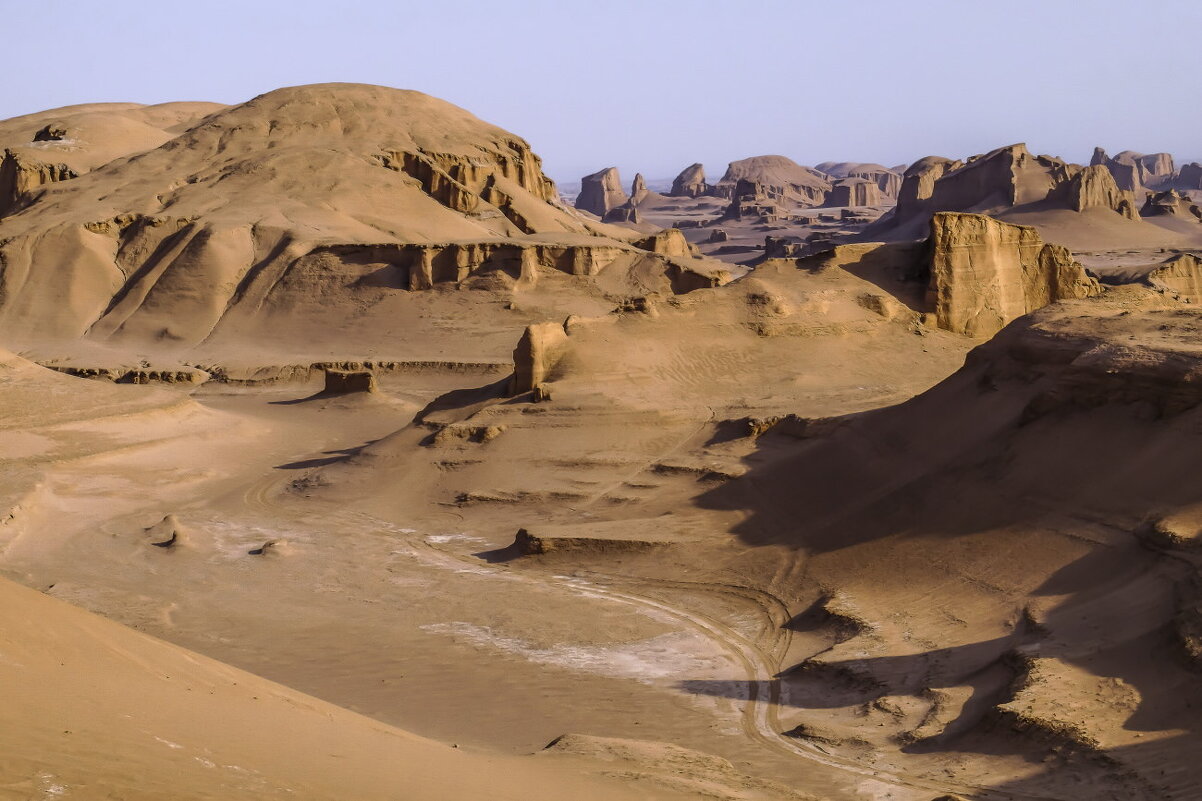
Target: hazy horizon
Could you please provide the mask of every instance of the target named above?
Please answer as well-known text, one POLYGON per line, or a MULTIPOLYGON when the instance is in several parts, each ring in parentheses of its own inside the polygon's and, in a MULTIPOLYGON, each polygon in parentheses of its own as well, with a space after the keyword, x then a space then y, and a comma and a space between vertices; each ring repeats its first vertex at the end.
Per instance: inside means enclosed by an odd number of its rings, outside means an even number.
POLYGON ((779 153, 806 165, 826 161, 875 161, 890 167, 932 154, 961 158, 1021 140, 1035 152, 1087 161, 1095 144, 1116 151, 1169 152, 1183 162, 1202 156, 1194 132, 1201 115, 1191 102, 1197 82, 1185 65, 1172 70, 1172 56, 1187 51, 1202 8, 1180 0, 1141 10, 1131 21, 1132 40, 1114 41, 1115 19, 1132 16, 1129 6, 1110 0, 1090 4, 1020 0, 1003 10, 942 0, 894 4, 869 0, 854 8, 771 0, 747 5, 666 0, 651 7, 625 0, 599 5, 530 1, 507 4, 502 16, 491 3, 461 0, 432 6, 367 2, 234 3, 221 0, 181 29, 148 2, 119 2, 81 9, 63 1, 6 9, 12 30, 55 30, 71 44, 48 53, 41 37, 25 36, 9 44, 10 59, 29 66, 33 78, 9 87, 0 103, 0 119, 85 102, 203 100, 237 103, 282 86, 333 81, 371 83, 414 89, 448 100, 529 140, 552 177, 567 184, 606 166, 619 166, 625 184, 639 171, 650 179, 666 179, 699 160, 715 180, 732 159, 779 153), (191 55, 212 51, 203 71, 191 55), (1136 51, 1137 33, 1156 43, 1136 51), (1142 65, 1154 61, 1166 66, 1154 72, 1142 65))

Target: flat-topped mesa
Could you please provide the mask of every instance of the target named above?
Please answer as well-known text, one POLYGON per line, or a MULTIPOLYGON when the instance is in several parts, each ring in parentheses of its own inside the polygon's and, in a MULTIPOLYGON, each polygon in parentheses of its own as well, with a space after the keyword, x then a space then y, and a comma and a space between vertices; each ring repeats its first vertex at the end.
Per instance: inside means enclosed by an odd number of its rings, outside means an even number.
POLYGON ((540 390, 544 382, 548 380, 566 351, 568 344, 568 336, 563 324, 551 322, 528 325, 513 352, 514 371, 508 390, 511 396, 540 390))
POLYGON ((694 163, 680 172, 674 180, 669 195, 675 197, 690 197, 694 198, 702 196, 709 192, 710 186, 706 181, 705 171, 702 163, 694 163))
POLYGON ((827 194, 824 206, 831 207, 866 206, 875 206, 881 204, 881 193, 876 183, 864 178, 852 177, 838 180, 827 194))
POLYGON ((13 213, 25 205, 34 191, 45 185, 78 177, 77 173, 66 164, 48 164, 6 149, 3 158, 0 162, 0 217, 13 213))
POLYGON ((629 199, 621 184, 620 174, 616 167, 609 167, 581 178, 581 190, 574 204, 577 209, 584 210, 603 218, 611 210, 626 203, 629 199))
POLYGON ((832 184, 820 172, 800 165, 788 158, 776 155, 766 155, 731 162, 721 180, 713 188, 713 194, 725 198, 734 197, 741 181, 748 181, 760 185, 767 194, 777 196, 790 202, 806 206, 819 206, 823 201, 832 184))
POLYGON ((1173 189, 1164 191, 1147 193, 1145 201, 1139 212, 1142 217, 1173 216, 1194 220, 1202 219, 1202 207, 1196 204, 1188 197, 1173 189))
POLYGON ((989 337, 1013 320, 1058 300, 1094 296, 1101 292, 1100 286, 1064 247, 1045 243, 1035 228, 1004 223, 982 215, 940 212, 932 217, 930 225, 927 301, 939 328, 976 337, 989 337))

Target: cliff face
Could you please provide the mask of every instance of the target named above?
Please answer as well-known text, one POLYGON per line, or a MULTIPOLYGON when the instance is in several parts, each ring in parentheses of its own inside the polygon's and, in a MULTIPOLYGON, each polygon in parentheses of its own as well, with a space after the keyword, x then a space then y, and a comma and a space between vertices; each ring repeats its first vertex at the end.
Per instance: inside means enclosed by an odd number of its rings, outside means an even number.
POLYGON ((990 336, 1016 318, 1061 299, 1089 297, 1100 293, 1100 287, 1064 247, 1044 243, 1035 228, 1004 223, 981 215, 938 212, 932 219, 929 244, 929 276, 927 298, 940 328, 977 337, 990 336))
POLYGON ((622 187, 620 175, 617 167, 609 167, 582 178, 581 191, 576 200, 575 207, 589 212, 603 218, 611 210, 627 202, 628 196, 622 187))

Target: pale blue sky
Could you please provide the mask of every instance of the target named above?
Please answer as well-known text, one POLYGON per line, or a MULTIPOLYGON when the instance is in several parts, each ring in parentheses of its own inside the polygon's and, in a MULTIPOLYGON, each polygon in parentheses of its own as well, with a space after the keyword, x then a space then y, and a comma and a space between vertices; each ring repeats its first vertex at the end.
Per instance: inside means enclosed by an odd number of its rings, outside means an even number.
POLYGON ((555 178, 565 181, 615 163, 628 181, 636 169, 651 177, 668 177, 695 160, 716 176, 731 159, 776 152, 809 164, 825 160, 870 160, 892 165, 930 154, 960 157, 1022 140, 1036 151, 1087 160, 1093 145, 1202 158, 1202 100, 1196 63, 1202 26, 1202 1, 1168 0, 1142 4, 1113 0, 945 0, 715 1, 443 0, 439 2, 219 0, 195 3, 124 0, 0 0, 6 34, 0 60, 5 65, 0 118, 79 102, 197 100, 235 103, 280 86, 329 81, 354 81, 417 89, 446 99, 529 139, 555 178))

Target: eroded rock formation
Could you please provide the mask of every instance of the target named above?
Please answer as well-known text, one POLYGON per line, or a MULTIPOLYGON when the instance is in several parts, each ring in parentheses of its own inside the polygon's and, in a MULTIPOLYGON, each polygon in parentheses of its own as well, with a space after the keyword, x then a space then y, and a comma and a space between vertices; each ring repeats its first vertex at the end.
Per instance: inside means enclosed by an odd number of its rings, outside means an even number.
POLYGON ((929 250, 927 301, 940 328, 976 337, 990 336, 1016 318, 1061 299, 1089 297, 1101 292, 1098 282, 1087 273, 1066 248, 1044 242, 1035 228, 1004 223, 982 215, 955 213, 937 213, 932 217, 929 250))
POLYGON ((1174 216, 1197 220, 1202 218, 1202 208, 1192 202, 1190 198, 1175 190, 1171 189, 1164 191, 1147 193, 1145 201, 1140 210, 1140 215, 1145 217, 1166 216, 1174 216))
POLYGON ((1180 170, 1176 178, 1176 184, 1177 188, 1185 190, 1202 190, 1202 165, 1194 161, 1183 166, 1180 170))
POLYGON ((726 172, 713 189, 715 195, 726 198, 734 198, 738 192, 741 181, 747 181, 760 186, 765 194, 808 206, 820 206, 831 187, 830 182, 818 171, 802 166, 783 156, 769 155, 753 157, 730 163, 726 172))
POLYGON ((551 322, 528 325, 513 352, 514 373, 509 386, 509 395, 515 395, 537 390, 550 376, 567 349, 568 337, 563 324, 551 322))
POLYGON ((852 177, 839 180, 828 193, 824 205, 830 207, 863 206, 873 206, 881 204, 881 195, 877 184, 864 178, 852 177))
POLYGON ((622 188, 620 176, 617 167, 609 167, 581 178, 581 190, 574 204, 576 208, 595 214, 603 218, 611 210, 627 202, 628 196, 622 188))
POLYGON ((1192 254, 1181 254, 1171 258, 1150 272, 1146 277, 1147 282, 1153 286, 1164 290, 1181 300, 1194 304, 1202 303, 1202 260, 1192 254))
POLYGON ((52 164, 39 161, 7 149, 0 163, 0 217, 10 214, 22 207, 34 190, 51 183, 78 177, 77 173, 70 167, 65 164, 52 164))
POLYGON ((1121 190, 1114 180, 1110 171, 1103 165, 1093 165, 1083 169, 1071 178, 1065 187, 1069 207, 1076 211, 1081 211, 1091 208, 1104 208, 1116 211, 1129 219, 1137 219, 1134 197, 1132 193, 1121 190))
POLYGON ((674 180, 669 195, 676 197, 697 197, 707 194, 710 188, 709 184, 707 183, 703 165, 699 163, 694 163, 680 172, 674 180))

